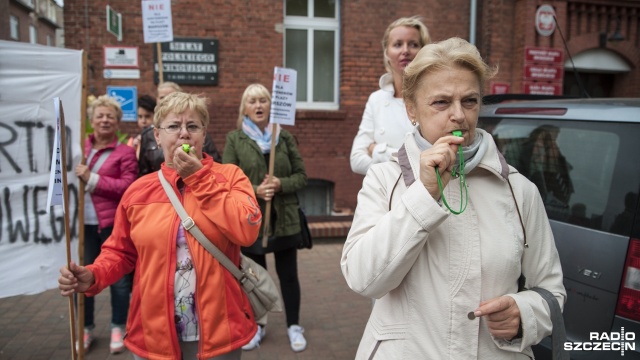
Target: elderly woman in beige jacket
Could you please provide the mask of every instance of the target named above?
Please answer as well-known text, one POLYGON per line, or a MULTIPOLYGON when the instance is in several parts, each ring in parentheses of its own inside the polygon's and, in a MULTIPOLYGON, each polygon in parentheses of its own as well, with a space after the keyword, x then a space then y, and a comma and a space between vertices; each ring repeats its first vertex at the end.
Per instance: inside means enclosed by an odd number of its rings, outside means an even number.
POLYGON ((403 92, 409 118, 417 127, 407 138, 393 161, 372 166, 364 180, 351 229, 344 247, 341 262, 342 272, 349 286, 359 294, 377 299, 364 332, 357 354, 357 359, 529 359, 532 355, 531 347, 551 333, 552 324, 549 306, 536 291, 519 289, 518 280, 524 274, 527 288, 539 287, 552 292, 562 308, 566 298, 561 268, 551 229, 537 188, 514 168, 507 165, 489 134, 476 127, 484 82, 496 72, 484 63, 475 47, 462 39, 454 38, 425 46, 405 70, 403 92), (462 145, 465 166, 459 167, 458 145, 462 145), (462 137, 452 135, 453 131, 461 131, 462 137))

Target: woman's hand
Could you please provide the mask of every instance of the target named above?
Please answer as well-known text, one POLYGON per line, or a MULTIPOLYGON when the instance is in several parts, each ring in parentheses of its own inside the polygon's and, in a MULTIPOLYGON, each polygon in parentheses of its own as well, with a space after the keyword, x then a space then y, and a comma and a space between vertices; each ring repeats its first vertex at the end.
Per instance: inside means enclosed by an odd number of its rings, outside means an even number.
POLYGON ((75 168, 75 175, 79 178, 84 182, 88 182, 91 172, 87 165, 82 164, 78 164, 75 168))
POLYGON ((271 177, 271 182, 268 182, 269 178, 269 174, 266 174, 262 182, 257 188, 257 192, 256 196, 265 200, 265 201, 269 201, 273 199, 273 198, 277 192, 281 191, 281 184, 280 179, 274 176, 271 177))
POLYGON ((79 266, 72 261, 69 267, 65 266, 60 269, 61 274, 58 280, 60 292, 62 296, 69 296, 76 292, 81 293, 85 292, 95 281, 93 273, 85 267, 79 266))
POLYGON ((464 141, 464 138, 451 135, 447 135, 437 140, 430 149, 422 152, 420 156, 420 180, 434 199, 438 201, 441 195, 435 171, 438 167, 443 188, 445 188, 452 176, 451 172, 456 162, 456 154, 458 146, 464 141))
POLYGON ((374 142, 370 144, 368 148, 368 153, 371 158, 372 156, 373 152, 377 144, 377 143, 374 142))
POLYGON ((182 179, 184 179, 189 176, 193 174, 199 170, 203 167, 201 160, 197 156, 194 147, 191 147, 189 153, 186 153, 180 145, 174 150, 173 157, 173 166, 182 179))
POLYGON ((135 147, 138 147, 140 143, 141 139, 141 134, 138 134, 138 135, 134 137, 132 141, 132 145, 135 147))
POLYGON ((490 333, 495 337, 507 340, 512 340, 518 333, 520 326, 520 312, 516 302, 511 296, 502 296, 481 303, 479 307, 473 312, 476 317, 486 316, 485 317, 490 333))

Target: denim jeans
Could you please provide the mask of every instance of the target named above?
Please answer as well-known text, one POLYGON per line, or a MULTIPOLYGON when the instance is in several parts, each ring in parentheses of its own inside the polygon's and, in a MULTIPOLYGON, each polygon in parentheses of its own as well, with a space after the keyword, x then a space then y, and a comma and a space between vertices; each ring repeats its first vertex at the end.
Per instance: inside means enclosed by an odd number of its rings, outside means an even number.
MULTIPOLYGON (((132 284, 133 272, 124 276, 115 283, 110 286, 111 296, 112 317, 111 324, 122 327, 126 324, 129 307, 132 284)), ((102 245, 111 234, 113 227, 107 227, 98 231, 98 225, 85 225, 84 264, 92 264, 100 253, 102 245)), ((94 297, 85 297, 85 317, 84 322, 85 328, 91 329, 95 326, 94 321, 94 297)))

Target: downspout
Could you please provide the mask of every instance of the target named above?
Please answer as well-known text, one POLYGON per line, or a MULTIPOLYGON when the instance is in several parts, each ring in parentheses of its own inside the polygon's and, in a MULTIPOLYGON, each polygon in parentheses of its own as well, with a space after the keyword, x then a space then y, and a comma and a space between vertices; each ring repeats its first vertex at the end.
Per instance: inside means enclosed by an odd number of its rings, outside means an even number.
POLYGON ((476 41, 476 28, 477 6, 477 0, 470 0, 470 16, 469 37, 469 42, 474 45, 475 45, 476 41))

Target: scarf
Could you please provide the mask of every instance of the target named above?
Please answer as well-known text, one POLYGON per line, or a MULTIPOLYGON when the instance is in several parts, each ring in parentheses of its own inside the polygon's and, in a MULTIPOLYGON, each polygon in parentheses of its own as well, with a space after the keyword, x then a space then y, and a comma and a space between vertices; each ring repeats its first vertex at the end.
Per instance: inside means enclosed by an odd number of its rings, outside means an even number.
MULTIPOLYGON (((261 150, 263 154, 270 153, 271 145, 271 140, 272 130, 274 125, 270 123, 265 127, 264 134, 260 129, 248 116, 244 116, 242 127, 242 131, 251 139, 257 143, 261 150)), ((276 133, 276 145, 278 144, 279 140, 280 127, 278 125, 276 133)))
MULTIPOLYGON (((485 131, 481 129, 476 128, 475 137, 471 145, 469 146, 463 147, 463 152, 465 167, 464 172, 467 174, 476 167, 484 156, 488 148, 488 144, 485 140, 485 131)), ((424 151, 432 147, 432 144, 422 137, 419 126, 417 126, 413 135, 420 151, 424 151)), ((456 163, 453 168, 458 171, 459 163, 458 154, 456 151, 456 163)))

